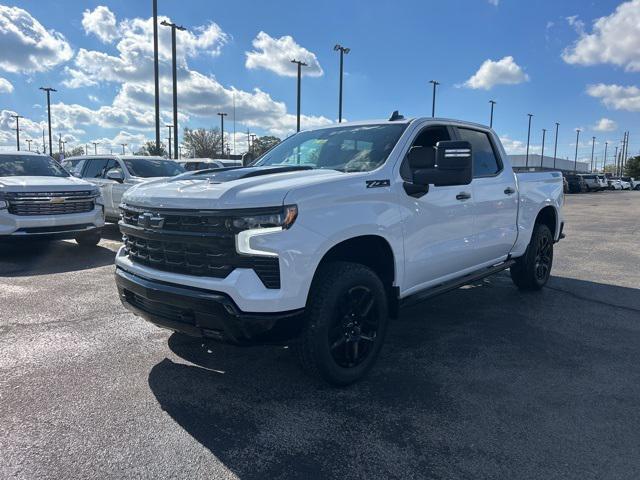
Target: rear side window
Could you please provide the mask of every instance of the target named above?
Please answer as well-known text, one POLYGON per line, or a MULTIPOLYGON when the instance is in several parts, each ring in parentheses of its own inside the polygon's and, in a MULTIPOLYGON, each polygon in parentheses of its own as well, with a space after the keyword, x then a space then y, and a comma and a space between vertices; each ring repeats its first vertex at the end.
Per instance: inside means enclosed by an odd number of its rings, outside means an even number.
POLYGON ((102 178, 104 172, 108 164, 109 160, 105 159, 91 159, 87 161, 87 165, 83 174, 83 178, 102 178))
POLYGON ((498 160, 487 133, 475 130, 463 128, 458 128, 458 133, 461 140, 470 142, 473 154, 473 173, 474 177, 492 176, 498 173, 502 168, 501 164, 498 160))

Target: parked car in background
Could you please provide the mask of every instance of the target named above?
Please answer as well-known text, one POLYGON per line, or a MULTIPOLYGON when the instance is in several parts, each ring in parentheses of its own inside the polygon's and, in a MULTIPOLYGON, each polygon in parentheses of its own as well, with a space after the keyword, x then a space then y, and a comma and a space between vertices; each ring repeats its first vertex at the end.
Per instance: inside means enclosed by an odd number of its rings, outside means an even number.
POLYGON ((50 156, 26 152, 0 153, 0 239, 49 238, 73 238, 81 245, 95 245, 100 241, 101 229, 104 224, 104 211, 102 199, 98 188, 86 181, 73 177, 50 156))
POLYGON ((215 160, 208 158, 191 158, 189 159, 182 159, 177 163, 181 164, 186 171, 194 171, 207 169, 214 168, 223 168, 226 166, 219 160, 215 160))
POLYGON ((569 185, 567 180, 565 176, 563 174, 563 193, 569 193, 569 185))
POLYGON ((281 142, 250 167, 188 173, 174 178, 135 186, 123 196, 121 228, 124 244, 116 256, 116 280, 122 304, 138 315, 162 327, 195 336, 238 344, 285 343, 293 346, 304 369, 332 384, 345 385, 362 378, 374 363, 383 344, 390 317, 396 316, 399 306, 422 300, 507 269, 519 289, 539 290, 546 284, 552 267, 554 243, 563 237, 562 175, 555 171, 515 173, 495 131, 477 124, 439 119, 405 119, 396 113, 387 121, 359 122, 301 132, 281 142))
POLYGON ((584 186, 587 192, 592 191, 600 191, 605 189, 608 185, 606 182, 602 181, 598 175, 594 174, 579 174, 578 176, 584 180, 584 186))
POLYGON ((565 177, 567 181, 568 185, 568 193, 581 193, 587 190, 586 182, 580 175, 572 174, 566 174, 565 177))
POLYGON ((632 188, 631 183, 623 178, 619 178, 620 181, 622 186, 622 190, 631 190, 632 188))
POLYGON ((608 178, 608 185, 610 190, 623 190, 623 186, 621 180, 617 178, 608 178))
POLYGON ((604 175, 598 175, 598 178, 603 190, 604 190, 608 189, 609 185, 607 177, 604 175))
POLYGON ((630 184, 630 188, 633 190, 640 190, 640 181, 639 181, 632 177, 624 177, 620 178, 625 182, 627 182, 630 184))
POLYGON ((175 176, 185 172, 184 168, 177 162, 159 157, 143 156, 110 155, 96 156, 71 157, 63 161, 63 165, 70 165, 70 170, 73 175, 80 177, 98 186, 104 200, 105 216, 108 221, 117 222, 119 218, 119 206, 123 193, 133 186, 147 181, 175 176))

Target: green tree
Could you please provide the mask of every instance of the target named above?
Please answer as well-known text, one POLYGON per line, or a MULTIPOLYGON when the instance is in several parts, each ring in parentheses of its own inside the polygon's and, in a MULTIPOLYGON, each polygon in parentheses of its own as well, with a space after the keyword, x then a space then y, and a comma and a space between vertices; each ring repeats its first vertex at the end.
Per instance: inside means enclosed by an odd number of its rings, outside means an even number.
POLYGON ((162 144, 161 142, 159 150, 156 146, 155 141, 148 141, 138 149, 135 153, 136 155, 159 156, 164 157, 168 157, 168 153, 163 142, 162 144))
POLYGON ((625 170, 625 174, 636 179, 640 179, 640 156, 634 156, 636 157, 629 158, 626 163, 625 170))
POLYGON ((280 138, 273 136, 264 136, 262 137, 256 137, 253 143, 253 159, 258 157, 282 141, 280 138))
POLYGON ((196 158, 218 158, 222 156, 220 151, 221 147, 221 135, 220 130, 216 128, 210 129, 201 128, 195 129, 184 128, 183 143, 186 149, 196 158))

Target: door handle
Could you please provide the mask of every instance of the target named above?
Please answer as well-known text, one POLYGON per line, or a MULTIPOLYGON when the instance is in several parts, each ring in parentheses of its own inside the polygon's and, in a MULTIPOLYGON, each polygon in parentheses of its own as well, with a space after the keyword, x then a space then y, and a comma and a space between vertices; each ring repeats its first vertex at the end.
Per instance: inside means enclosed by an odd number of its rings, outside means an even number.
POLYGON ((460 192, 460 193, 456 195, 456 199, 459 200, 466 200, 471 198, 471 194, 467 192, 460 192))
POLYGON ((505 194, 507 195, 511 195, 515 193, 516 192, 514 188, 511 187, 507 187, 504 191, 505 194))

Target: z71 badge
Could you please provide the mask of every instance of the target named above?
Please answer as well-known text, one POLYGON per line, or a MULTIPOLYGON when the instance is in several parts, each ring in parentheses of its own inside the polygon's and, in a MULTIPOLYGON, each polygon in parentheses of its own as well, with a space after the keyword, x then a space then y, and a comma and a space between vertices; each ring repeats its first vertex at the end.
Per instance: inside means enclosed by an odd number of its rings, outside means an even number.
POLYGON ((390 185, 390 181, 389 179, 385 179, 383 180, 367 180, 366 183, 366 187, 368 188, 389 187, 390 185))

